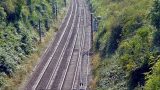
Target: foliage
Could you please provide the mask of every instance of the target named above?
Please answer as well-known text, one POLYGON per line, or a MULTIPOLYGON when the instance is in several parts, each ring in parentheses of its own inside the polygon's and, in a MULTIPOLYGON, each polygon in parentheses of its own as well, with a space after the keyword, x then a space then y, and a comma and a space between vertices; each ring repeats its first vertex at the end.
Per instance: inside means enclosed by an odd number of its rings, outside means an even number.
POLYGON ((141 66, 147 62, 148 62, 148 60, 152 54, 150 51, 151 44, 148 44, 153 40, 151 39, 150 41, 150 38, 152 34, 152 29, 148 27, 141 27, 143 28, 139 28, 135 36, 129 39, 124 40, 120 45, 119 48, 120 61, 122 62, 123 68, 124 66, 126 70, 129 71, 133 70, 133 69, 141 67, 141 66))
POLYGON ((160 0, 154 0, 154 4, 152 9, 151 12, 151 21, 154 26, 159 30, 160 30, 160 0))
POLYGON ((116 56, 114 56, 110 59, 105 60, 107 61, 102 61, 100 64, 99 68, 96 69, 98 69, 98 73, 99 79, 97 83, 97 88, 95 89, 100 90, 111 90, 109 89, 114 90, 127 90, 126 85, 127 87, 127 82, 125 80, 127 75, 125 74, 123 69, 118 65, 117 64, 118 57, 116 56), (113 60, 115 61, 112 61, 113 60))
POLYGON ((93 73, 97 78, 98 76, 97 85, 97 89, 100 90, 107 90, 109 89, 114 90, 118 90, 122 89, 123 90, 127 89, 128 90, 141 89, 145 87, 145 83, 147 82, 149 84, 146 84, 147 90, 158 90, 159 84, 155 84, 158 86, 153 89, 151 89, 157 81, 154 79, 158 79, 159 75, 155 76, 154 73, 155 69, 154 68, 151 74, 148 78, 148 82, 145 78, 147 78, 146 73, 151 71, 151 68, 157 64, 157 59, 159 55, 159 42, 160 38, 159 29, 159 18, 160 16, 159 11, 160 1, 158 0, 129 0, 131 1, 125 0, 100 0, 102 1, 94 0, 90 0, 87 2, 91 2, 91 3, 93 7, 92 9, 96 18, 96 16, 101 16, 102 18, 99 25, 99 29, 97 33, 96 34, 94 42, 94 48, 96 52, 96 53, 100 53, 99 59, 100 58, 102 59, 98 61, 99 65, 98 68, 96 68, 94 72, 98 72, 97 73, 93 73), (121 76, 121 78, 120 78, 116 76, 121 76), (122 87, 118 85, 122 85, 124 87, 122 87), (112 76, 114 77, 116 78, 112 78, 112 76))
MULTIPOLYGON (((31 53, 35 51, 36 49, 35 45, 38 43, 39 38, 39 34, 38 25, 39 19, 41 20, 41 24, 42 32, 43 33, 45 34, 49 29, 51 27, 51 23, 52 23, 55 17, 54 14, 55 14, 53 6, 56 4, 55 1, 55 0, 0 0, 0 88, 5 86, 5 81, 4 77, 8 76, 11 77, 13 76, 15 71, 16 71, 18 66, 20 66, 22 62, 26 62, 24 60, 24 58, 28 57, 31 53)), ((59 9, 62 7, 63 3, 61 0, 56 0, 57 1, 59 5, 59 9)))
POLYGON ((159 84, 160 80, 160 61, 159 61, 153 66, 152 70, 153 68, 151 76, 150 74, 147 76, 148 80, 145 87, 146 90, 159 90, 160 88, 160 82, 159 84))
POLYGON ((160 44, 160 0, 154 0, 153 8, 151 10, 150 15, 151 23, 157 30, 154 35, 154 39, 153 42, 158 48, 160 44))

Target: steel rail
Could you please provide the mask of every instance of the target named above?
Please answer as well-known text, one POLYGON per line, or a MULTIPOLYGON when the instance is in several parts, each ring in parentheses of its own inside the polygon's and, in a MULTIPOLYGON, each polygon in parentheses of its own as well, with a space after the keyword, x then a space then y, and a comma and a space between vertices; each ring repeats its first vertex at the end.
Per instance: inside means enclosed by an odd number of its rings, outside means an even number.
MULTIPOLYGON (((41 70, 39 69, 41 65, 43 69, 42 63, 47 63, 44 60, 47 54, 50 52, 51 52, 51 49, 50 48, 52 48, 53 45, 54 44, 55 40, 53 40, 54 38, 51 39, 51 41, 43 53, 42 55, 41 58, 40 58, 41 60, 38 62, 38 64, 34 67, 32 71, 35 71, 30 74, 29 77, 31 77, 31 78, 28 78, 28 81, 26 83, 24 89, 27 90, 30 88, 30 85, 33 85, 31 84, 32 83, 32 81, 30 81, 36 78, 34 77, 36 74, 38 70, 41 70), (33 77, 34 77, 34 78, 33 77)), ((65 23, 65 21, 67 18, 69 13, 69 11, 71 6, 67 7, 67 13, 63 19, 61 24, 60 24, 59 29, 60 30, 60 28, 62 28, 62 26, 65 23)), ((70 3, 71 4, 72 1, 70 3)), ((62 34, 61 34, 62 35, 62 34)))
MULTIPOLYGON (((82 38, 81 41, 80 41, 81 43, 80 43, 80 49, 79 49, 79 58, 78 58, 78 62, 79 64, 77 64, 76 71, 74 76, 74 80, 73 79, 72 90, 76 89, 76 82, 78 82, 78 81, 76 81, 76 76, 77 78, 80 77, 80 83, 83 83, 83 80, 82 80, 82 73, 81 73, 82 72, 82 63, 81 62, 82 62, 82 53, 83 53, 83 48, 85 43, 84 40, 85 39, 85 31, 84 31, 84 18, 82 17, 83 15, 82 15, 82 11, 83 9, 80 10, 81 13, 81 20, 82 20, 82 18, 83 18, 83 25, 82 25, 82 37, 81 37, 82 38), (79 74, 77 75, 78 72, 79 74), (79 75, 79 76, 78 76, 79 75)), ((79 82, 78 85, 79 85, 79 82)), ((85 14, 83 13, 83 14, 85 14)), ((81 21, 82 22, 82 21, 81 21)))
MULTIPOLYGON (((79 46, 79 50, 78 61, 76 66, 76 70, 74 74, 74 77, 72 85, 71 90, 74 90, 76 82, 76 77, 79 75, 77 75, 79 71, 78 66, 79 68, 81 54, 81 43, 79 43, 80 45, 79 46)), ((79 39, 80 37, 81 38, 79 34, 78 33, 79 39)), ((81 16, 81 9, 79 13, 80 13, 81 16)), ((79 18, 79 23, 80 21, 80 16, 79 18)), ((80 23, 79 25, 79 30, 80 28, 80 23)), ((80 40, 81 40, 82 39, 80 39, 80 40)))
MULTIPOLYGON (((78 33, 78 31, 77 29, 76 36, 74 42, 73 46, 72 44, 72 48, 71 55, 69 57, 69 62, 68 60, 66 71, 65 69, 64 75, 62 79, 62 83, 61 81, 59 90, 62 90, 66 76, 69 69, 69 66, 71 62, 72 56, 73 58, 74 49, 76 45, 78 33)), ((78 24, 76 25, 78 26, 78 24)), ((78 27, 78 28, 79 28, 80 27, 78 27)))
POLYGON ((63 58, 64 54, 69 43, 69 41, 73 32, 74 23, 75 21, 77 8, 77 3, 76 5, 76 9, 74 17, 74 21, 73 21, 69 35, 69 39, 68 37, 67 40, 61 54, 58 60, 58 63, 57 63, 55 68, 52 74, 48 84, 47 85, 46 89, 51 89, 51 86, 57 74, 57 72, 59 68, 63 58))
MULTIPOLYGON (((70 20, 71 20, 71 18, 73 11, 73 5, 72 3, 71 13, 67 22, 67 25, 66 25, 62 34, 59 41, 58 42, 56 46, 54 51, 48 61, 45 65, 41 73, 38 77, 38 79, 37 79, 35 84, 33 85, 32 90, 35 90, 39 83, 42 77, 50 63, 55 53, 56 52, 59 45, 64 35, 64 34, 67 30, 68 25, 70 20)), ((73 1, 72 0, 72 2, 73 2, 73 1)))
MULTIPOLYGON (((89 62, 90 58, 89 54, 90 52, 90 30, 89 33, 89 40, 88 44, 89 46, 87 56, 87 70, 86 81, 85 79, 86 84, 84 89, 87 90, 88 82, 88 78, 89 70, 89 66, 90 60, 89 62)), ((84 7, 84 19, 85 17, 84 24, 86 29, 87 16, 87 10, 86 12, 87 8, 86 10, 86 5, 85 1, 83 1, 84 7)))

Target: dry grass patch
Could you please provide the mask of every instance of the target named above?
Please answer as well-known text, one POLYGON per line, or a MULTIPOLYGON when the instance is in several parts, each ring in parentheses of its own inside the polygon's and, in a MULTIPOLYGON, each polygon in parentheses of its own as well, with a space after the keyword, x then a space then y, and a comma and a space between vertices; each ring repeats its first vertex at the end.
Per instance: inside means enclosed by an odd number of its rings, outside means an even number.
POLYGON ((89 86, 91 90, 96 90, 97 85, 97 81, 99 77, 98 73, 99 75, 98 70, 98 68, 100 64, 100 61, 101 59, 99 54, 96 54, 92 56, 91 64, 92 66, 92 70, 93 76, 92 81, 91 81, 89 86))

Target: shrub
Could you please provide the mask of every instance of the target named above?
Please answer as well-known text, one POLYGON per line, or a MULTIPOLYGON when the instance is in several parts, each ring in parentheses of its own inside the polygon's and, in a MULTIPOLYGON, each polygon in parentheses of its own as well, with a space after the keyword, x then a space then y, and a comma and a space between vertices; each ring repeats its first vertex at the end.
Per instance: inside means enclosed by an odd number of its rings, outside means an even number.
POLYGON ((154 25, 159 31, 160 29, 160 0, 154 0, 154 4, 150 14, 151 14, 151 21, 152 25, 154 25))
POLYGON ((160 88, 160 82, 159 84, 160 80, 160 61, 159 61, 153 66, 152 70, 152 74, 149 74, 147 77, 148 80, 147 81, 145 87, 146 90, 159 90, 160 88))

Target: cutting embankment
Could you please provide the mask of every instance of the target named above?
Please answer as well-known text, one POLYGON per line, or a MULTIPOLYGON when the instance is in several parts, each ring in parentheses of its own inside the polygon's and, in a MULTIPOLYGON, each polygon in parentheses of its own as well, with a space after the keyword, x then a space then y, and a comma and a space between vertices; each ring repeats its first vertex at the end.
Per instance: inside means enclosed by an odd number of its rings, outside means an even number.
POLYGON ((94 50, 95 54, 93 55, 92 62, 93 72, 94 78, 92 82, 91 87, 96 90, 128 90, 139 89, 143 88, 146 90, 160 90, 160 57, 159 59, 160 51, 160 0, 88 0, 88 3, 90 3, 90 6, 93 6, 92 11, 94 13, 94 17, 101 17, 101 20, 99 22, 98 31, 94 33, 94 50))
POLYGON ((64 1, 59 0, 1 0, 0 3, 0 89, 11 90, 17 90, 20 85, 29 74, 37 63, 38 59, 46 48, 51 39, 53 40, 55 34, 58 29, 60 22, 63 18, 62 18, 65 14, 66 10, 64 1), (58 17, 57 15, 58 12, 58 17))

